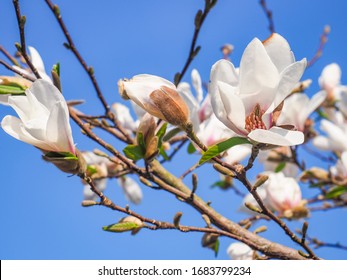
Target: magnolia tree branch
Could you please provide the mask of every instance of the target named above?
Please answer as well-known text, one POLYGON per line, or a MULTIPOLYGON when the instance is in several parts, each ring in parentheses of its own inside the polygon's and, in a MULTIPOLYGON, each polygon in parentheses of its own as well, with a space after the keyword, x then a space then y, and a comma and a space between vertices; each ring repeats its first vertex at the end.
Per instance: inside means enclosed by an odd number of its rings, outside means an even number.
POLYGON ((200 46, 196 47, 196 43, 198 38, 199 33, 201 29, 202 25, 206 18, 208 14, 217 2, 217 0, 205 0, 205 6, 204 11, 200 10, 196 14, 194 23, 195 25, 195 29, 193 37, 191 43, 190 49, 187 60, 186 61, 181 72, 176 73, 174 79, 174 84, 177 86, 180 82, 185 74, 189 66, 200 50, 201 48, 200 46))
POLYGON ((270 33, 274 33, 275 32, 275 28, 273 20, 273 16, 272 11, 268 9, 267 4, 265 0, 260 0, 260 4, 269 22, 269 28, 268 26, 270 33))
POLYGON ((26 47, 25 34, 24 29, 26 21, 26 17, 21 15, 19 0, 13 0, 13 2, 16 14, 19 30, 20 34, 20 38, 21 44, 16 44, 16 46, 18 50, 21 54, 25 60, 25 61, 38 80, 41 77, 34 65, 32 63, 26 51, 26 47))
POLYGON ((110 106, 107 102, 100 88, 94 73, 93 67, 88 65, 76 47, 68 30, 63 20, 59 7, 51 2, 50 0, 45 0, 45 1, 55 16, 62 31, 66 38, 68 43, 64 44, 67 48, 71 50, 84 69, 88 75, 93 85, 99 99, 104 107, 106 116, 113 122, 118 130, 123 134, 125 138, 127 143, 130 144, 134 143, 134 140, 132 138, 123 127, 118 120, 111 111, 110 106))
POLYGON ((33 82, 35 79, 28 75, 22 72, 17 70, 17 69, 10 65, 6 62, 2 60, 0 60, 0 64, 1 64, 6 68, 11 71, 19 75, 28 80, 33 82))
POLYGON ((325 26, 321 35, 320 40, 319 46, 314 56, 309 61, 308 60, 307 67, 310 67, 322 56, 323 50, 328 40, 328 36, 330 32, 330 26, 326 25, 328 26, 325 26))

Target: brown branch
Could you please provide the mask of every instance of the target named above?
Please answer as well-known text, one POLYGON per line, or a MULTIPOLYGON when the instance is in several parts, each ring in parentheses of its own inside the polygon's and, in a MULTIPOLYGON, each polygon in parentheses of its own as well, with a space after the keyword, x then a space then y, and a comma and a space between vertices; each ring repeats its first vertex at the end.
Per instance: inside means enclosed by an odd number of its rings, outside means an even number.
POLYGON ((19 30, 20 34, 20 38, 21 44, 16 44, 16 46, 18 50, 21 54, 25 60, 26 63, 34 74, 37 79, 40 79, 41 77, 36 68, 32 63, 26 51, 26 47, 25 34, 24 28, 26 20, 25 16, 22 16, 20 10, 19 0, 13 0, 13 4, 15 9, 17 20, 19 30))
POLYGON ((307 64, 307 68, 310 67, 322 56, 323 50, 328 40, 328 36, 330 32, 330 26, 326 25, 328 26, 325 26, 322 33, 320 37, 320 41, 319 46, 315 54, 307 64))
POLYGON ((195 29, 193 37, 191 43, 190 49, 187 60, 186 61, 181 72, 176 73, 175 77, 174 78, 174 84, 177 86, 180 82, 185 74, 189 66, 200 50, 200 46, 196 47, 196 43, 198 38, 199 33, 201 29, 202 25, 206 18, 208 14, 215 4, 216 4, 217 0, 205 0, 205 7, 203 13, 200 9, 195 17, 195 29))
POLYGON ((28 75, 19 71, 12 66, 5 62, 6 61, 0 60, 0 64, 1 64, 7 68, 9 70, 15 73, 32 82, 36 81, 35 80, 35 79, 28 75))
POLYGON ((260 0, 260 4, 269 22, 269 27, 268 27, 271 34, 274 33, 275 33, 275 28, 273 20, 273 16, 272 11, 268 9, 267 5, 265 0, 260 0))
POLYGON ((14 65, 19 66, 20 66, 20 65, 16 58, 11 55, 4 47, 0 45, 0 50, 14 65))

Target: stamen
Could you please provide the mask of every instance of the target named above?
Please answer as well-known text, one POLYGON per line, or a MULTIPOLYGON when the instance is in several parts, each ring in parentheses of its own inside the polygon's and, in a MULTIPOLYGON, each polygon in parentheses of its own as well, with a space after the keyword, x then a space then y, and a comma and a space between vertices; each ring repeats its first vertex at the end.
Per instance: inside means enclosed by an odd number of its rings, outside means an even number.
POLYGON ((246 118, 245 125, 245 129, 249 132, 256 129, 267 129, 265 125, 262 120, 262 117, 265 112, 265 111, 261 109, 259 104, 257 103, 252 112, 246 118))

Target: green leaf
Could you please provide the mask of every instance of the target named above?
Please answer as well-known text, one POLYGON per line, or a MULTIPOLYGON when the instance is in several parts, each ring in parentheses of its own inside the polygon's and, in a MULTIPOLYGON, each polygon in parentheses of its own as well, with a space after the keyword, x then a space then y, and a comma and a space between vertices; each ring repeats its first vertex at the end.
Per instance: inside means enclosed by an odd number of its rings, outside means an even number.
POLYGON ((216 258, 218 255, 220 243, 219 238, 218 238, 215 243, 214 246, 213 251, 214 249, 215 255, 216 258))
POLYGON ((145 153, 143 148, 137 145, 129 145, 123 149, 124 154, 130 159, 136 161, 143 158, 145 153))
POLYGON ((112 224, 107 226, 103 226, 102 228, 104 231, 115 232, 122 232, 131 231, 140 227, 139 225, 133 222, 119 222, 121 223, 112 224))
POLYGON ((347 192, 347 188, 344 186, 336 186, 332 188, 331 188, 325 196, 325 197, 330 199, 339 197, 341 195, 347 192))
POLYGON ((164 158, 162 159, 168 160, 166 161, 170 160, 169 156, 167 154, 163 148, 164 147, 160 147, 159 150, 160 155, 164 158))
POLYGON ((286 166, 286 162, 280 162, 275 169, 275 173, 281 172, 285 167, 286 166))
POLYGON ((158 147, 161 147, 162 143, 162 140, 166 132, 167 126, 169 124, 165 123, 164 123, 158 131, 156 135, 157 136, 159 141, 158 142, 158 147))
POLYGON ((53 65, 53 69, 52 70, 57 73, 57 74, 60 78, 60 63, 59 62, 53 65))
POLYGON ((140 131, 137 135, 137 142, 140 147, 145 151, 146 149, 146 145, 144 139, 143 133, 141 132, 140 131))
POLYGON ((318 115, 322 118, 325 119, 329 119, 329 117, 326 113, 321 110, 317 110, 318 115))
POLYGON ((58 158, 72 160, 78 160, 78 159, 75 155, 70 152, 48 152, 48 153, 44 155, 49 158, 58 158))
POLYGON ((22 87, 15 85, 11 86, 5 85, 0 85, 0 94, 4 94, 19 95, 25 95, 25 89, 22 88, 22 87))
POLYGON ((250 143, 246 138, 240 137, 234 137, 229 139, 212 146, 205 152, 203 154, 199 162, 200 165, 211 159, 216 156, 234 146, 242 144, 250 144, 250 143))
POLYGON ((90 176, 98 172, 97 171, 97 170, 95 166, 89 165, 87 167, 87 172, 90 176))
POLYGON ((187 149, 188 154, 193 154, 196 150, 195 146, 191 143, 193 142, 190 142, 187 149))

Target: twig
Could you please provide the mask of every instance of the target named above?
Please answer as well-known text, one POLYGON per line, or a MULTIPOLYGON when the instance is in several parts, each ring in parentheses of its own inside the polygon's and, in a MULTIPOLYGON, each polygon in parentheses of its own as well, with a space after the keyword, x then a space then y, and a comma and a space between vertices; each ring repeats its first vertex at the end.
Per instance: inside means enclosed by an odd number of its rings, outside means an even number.
POLYGON ((20 65, 16 58, 11 55, 3 46, 0 46, 0 50, 14 65, 19 66, 20 66, 20 65))
POLYGON ((205 7, 203 13, 200 9, 197 13, 195 19, 195 29, 193 37, 191 43, 190 49, 187 60, 186 61, 181 72, 176 73, 174 80, 175 85, 177 86, 185 74, 190 64, 196 56, 200 50, 200 46, 196 47, 196 45, 197 39, 203 23, 205 20, 208 14, 215 4, 216 4, 217 0, 205 0, 205 7))
POLYGON ((244 169, 244 171, 247 171, 253 167, 253 164, 258 155, 260 150, 259 147, 260 146, 254 145, 253 144, 252 149, 251 155, 250 157, 247 164, 244 169))
POLYGON ((312 66, 321 56, 323 52, 323 50, 328 40, 328 36, 330 32, 330 26, 328 25, 326 26, 325 26, 322 33, 320 37, 320 43, 318 48, 315 54, 312 58, 307 64, 307 68, 312 66))
POLYGON ((19 71, 12 66, 5 62, 6 61, 0 60, 0 64, 1 64, 7 68, 9 70, 15 73, 32 82, 36 81, 35 80, 35 79, 28 75, 20 71, 19 71))
POLYGON ((19 0, 13 0, 13 2, 15 9, 20 35, 20 39, 21 43, 20 45, 17 44, 18 51, 20 51, 22 56, 24 57, 25 61, 37 79, 40 79, 41 77, 36 68, 32 63, 26 51, 26 45, 24 28, 26 20, 25 16, 22 16, 20 10, 19 0))
POLYGON ((182 174, 182 175, 178 178, 182 180, 189 174, 199 167, 200 166, 197 162, 197 164, 195 164, 182 174))
POLYGON ((269 22, 269 28, 268 26, 270 33, 275 33, 275 29, 273 20, 273 16, 272 11, 268 9, 267 5, 265 0, 260 0, 260 4, 269 22))
POLYGON ((173 151, 168 157, 168 159, 164 159, 159 162, 162 163, 163 163, 167 161, 171 161, 172 159, 175 155, 184 145, 188 140, 187 138, 184 139, 180 142, 182 143, 178 143, 180 144, 176 146, 173 151))

